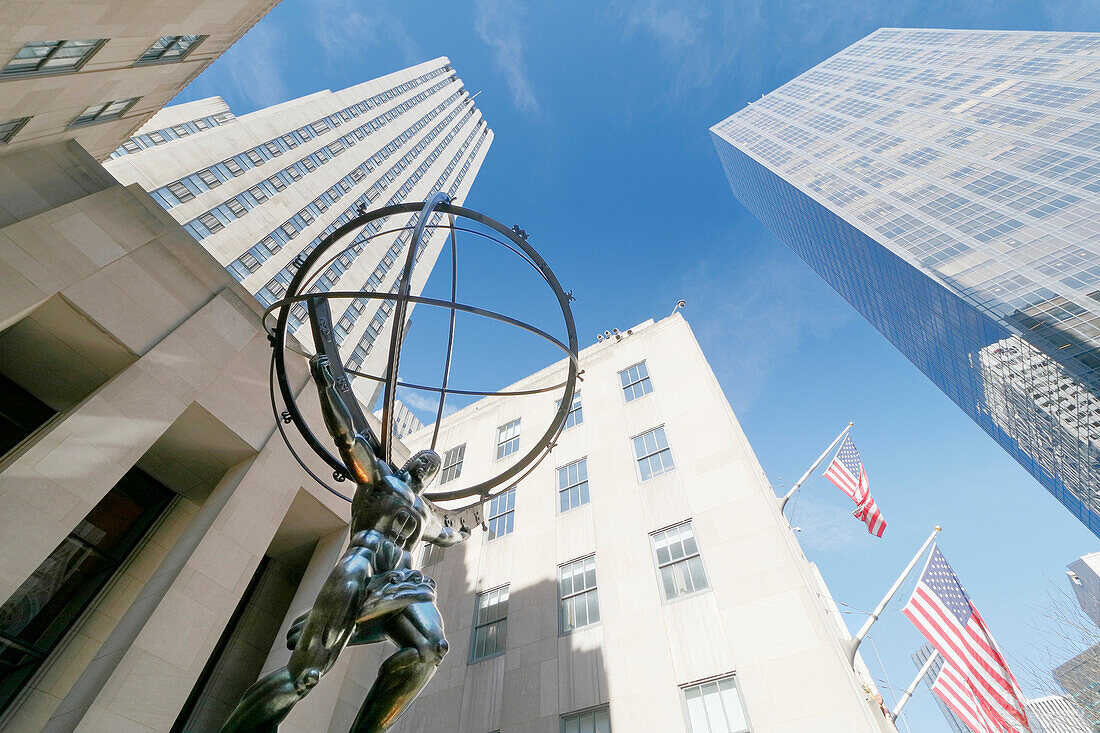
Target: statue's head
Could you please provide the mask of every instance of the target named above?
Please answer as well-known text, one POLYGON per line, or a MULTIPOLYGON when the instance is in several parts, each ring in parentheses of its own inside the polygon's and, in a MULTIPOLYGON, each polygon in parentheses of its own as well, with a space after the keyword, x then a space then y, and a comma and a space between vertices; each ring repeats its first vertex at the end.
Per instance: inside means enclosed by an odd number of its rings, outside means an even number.
POLYGON ((430 484, 441 467, 442 461, 438 453, 429 449, 418 451, 411 457, 401 469, 402 473, 407 474, 411 488, 417 493, 423 492, 430 484))

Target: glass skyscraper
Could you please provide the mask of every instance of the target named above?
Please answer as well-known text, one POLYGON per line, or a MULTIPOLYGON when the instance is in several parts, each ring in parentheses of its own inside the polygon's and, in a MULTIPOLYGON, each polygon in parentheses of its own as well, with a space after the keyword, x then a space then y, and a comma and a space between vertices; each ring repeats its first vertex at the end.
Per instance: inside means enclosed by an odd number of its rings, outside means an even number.
POLYGON ((1100 527, 1100 197, 1100 34, 902 29, 880 29, 714 126, 710 131, 735 196, 756 215, 1099 537, 1100 527))

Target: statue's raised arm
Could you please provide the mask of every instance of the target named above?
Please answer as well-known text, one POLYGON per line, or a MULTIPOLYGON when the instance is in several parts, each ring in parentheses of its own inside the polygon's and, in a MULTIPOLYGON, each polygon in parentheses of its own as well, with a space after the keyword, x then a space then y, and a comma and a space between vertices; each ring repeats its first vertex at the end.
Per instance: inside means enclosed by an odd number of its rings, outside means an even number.
POLYGON ((325 423, 337 447, 349 474, 349 478, 359 484, 374 484, 393 472, 390 467, 375 454, 366 437, 356 431, 346 399, 355 399, 350 387, 345 378, 339 385, 333 375, 328 355, 316 354, 308 362, 319 393, 321 408, 325 423))

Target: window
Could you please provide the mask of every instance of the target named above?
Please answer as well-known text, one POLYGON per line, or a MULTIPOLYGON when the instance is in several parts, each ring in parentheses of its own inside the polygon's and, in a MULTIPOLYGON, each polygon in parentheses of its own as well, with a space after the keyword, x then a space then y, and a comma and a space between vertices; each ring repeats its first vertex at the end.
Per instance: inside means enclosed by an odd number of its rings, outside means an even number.
POLYGON ((559 632, 566 633, 576 629, 596 623, 600 620, 594 555, 559 566, 559 632))
POLYGON ((651 538, 661 579, 663 596, 666 601, 704 591, 709 587, 690 521, 683 524, 651 534, 651 538))
MULTIPOLYGON (((583 418, 580 392, 574 394, 573 400, 563 426, 563 431, 583 422, 583 418)), ((560 410, 560 399, 556 405, 560 410)))
POLYGON ((112 101, 89 106, 70 123, 69 127, 75 127, 120 118, 141 98, 135 97, 127 99, 112 101))
POLYGON ((421 559, 421 567, 427 567, 435 564, 441 561, 443 557, 444 548, 431 543, 424 543, 421 559))
POLYGON ((113 576, 175 494, 136 467, 124 475, 0 608, 0 712, 9 705, 70 628, 84 613, 100 590, 113 576))
POLYGON ((498 428, 498 443, 496 453, 496 459, 500 459, 517 452, 519 448, 519 439, 520 423, 521 419, 518 418, 498 428))
POLYGON ((461 475, 465 447, 466 443, 448 450, 445 454, 441 474, 440 483, 442 484, 457 478, 461 475))
POLYGON ((731 675, 721 679, 683 688, 689 722, 690 733, 750 733, 750 729, 734 677, 731 675))
POLYGON ((489 540, 511 533, 514 528, 514 518, 515 496, 516 490, 512 488, 491 499, 488 514, 488 536, 489 540))
POLYGON ((4 144, 10 141, 15 135, 30 119, 30 117, 24 117, 0 122, 0 144, 4 144))
POLYGON ((477 596, 470 660, 471 663, 503 654, 506 647, 509 586, 499 588, 482 593, 477 596))
POLYGON ((221 185, 222 181, 209 169, 203 169, 197 173, 200 180, 208 186, 208 187, 213 188, 221 185))
POLYGON ((199 217, 199 220, 212 234, 224 228, 224 226, 221 221, 216 218, 212 213, 205 213, 199 217))
POLYGON ((652 392, 652 386, 650 381, 647 367, 645 362, 641 362, 619 373, 620 379, 626 402, 630 402, 652 392))
POLYGON ((641 478, 644 481, 663 474, 675 468, 671 451, 668 445, 663 425, 633 438, 633 446, 641 478))
POLYGON ((77 71, 106 42, 106 38, 105 39, 37 41, 26 43, 0 71, 0 76, 5 77, 38 73, 65 72, 77 71))
POLYGON ((586 458, 557 469, 560 504, 560 512, 564 512, 588 503, 590 499, 589 492, 586 458))
POLYGON ((561 733, 611 733, 609 711, 607 706, 594 710, 562 716, 561 721, 561 733))
POLYGON ((136 64, 172 62, 182 60, 207 36, 203 35, 185 35, 183 36, 165 36, 160 38, 135 62, 136 64))

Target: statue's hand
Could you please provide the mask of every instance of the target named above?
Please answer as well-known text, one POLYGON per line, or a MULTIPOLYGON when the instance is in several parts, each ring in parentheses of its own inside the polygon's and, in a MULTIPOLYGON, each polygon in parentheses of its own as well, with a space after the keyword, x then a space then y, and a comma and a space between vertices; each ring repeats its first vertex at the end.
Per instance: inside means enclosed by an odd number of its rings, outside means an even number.
POLYGON ((331 374, 329 357, 321 352, 312 356, 309 360, 310 370, 315 379, 326 382, 330 382, 334 380, 331 374))
POLYGON ((402 610, 411 604, 423 602, 433 602, 436 598, 435 582, 417 570, 399 569, 389 571, 373 576, 368 584, 366 596, 360 608, 358 623, 363 623, 387 614, 402 610))

